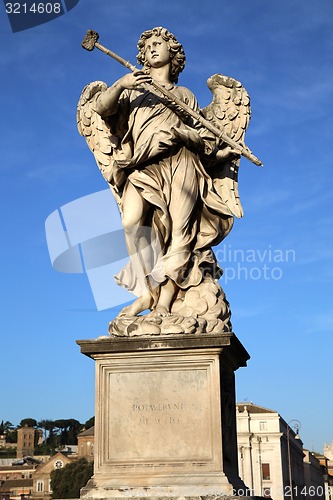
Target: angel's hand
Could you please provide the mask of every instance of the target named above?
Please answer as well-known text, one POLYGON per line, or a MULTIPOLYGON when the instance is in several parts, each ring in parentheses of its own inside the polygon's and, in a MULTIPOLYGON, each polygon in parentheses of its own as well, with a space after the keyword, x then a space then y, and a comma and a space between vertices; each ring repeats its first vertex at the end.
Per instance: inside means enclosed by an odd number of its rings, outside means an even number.
POLYGON ((240 151, 232 148, 232 147, 227 145, 221 149, 218 150, 216 154, 216 160, 223 161, 227 160, 231 160, 240 158, 240 151))
POLYGON ((200 152, 204 150, 204 144, 203 140, 199 134, 196 130, 189 127, 183 126, 178 127, 172 127, 171 131, 176 139, 184 144, 189 149, 200 152))
POLYGON ((106 117, 116 113, 118 108, 118 104, 119 98, 124 89, 132 89, 137 88, 141 86, 145 83, 150 83, 152 80, 150 76, 145 74, 141 71, 137 70, 132 73, 128 73, 118 80, 110 87, 106 91, 101 93, 97 99, 95 107, 96 112, 101 115, 103 119, 106 117))
POLYGON ((141 86, 146 83, 150 84, 152 82, 152 78, 151 77, 140 70, 136 70, 136 71, 127 74, 118 80, 117 84, 124 89, 128 89, 130 90, 135 89, 141 86))

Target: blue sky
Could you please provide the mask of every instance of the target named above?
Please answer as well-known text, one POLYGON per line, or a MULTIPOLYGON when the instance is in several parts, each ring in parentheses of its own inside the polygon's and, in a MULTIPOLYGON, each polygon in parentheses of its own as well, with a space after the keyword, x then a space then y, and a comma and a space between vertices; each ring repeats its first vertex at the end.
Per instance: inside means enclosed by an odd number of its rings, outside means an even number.
POLYGON ((1 223, 3 236, 1 250, 1 375, 0 418, 18 424, 22 418, 76 418, 83 422, 94 414, 94 362, 80 354, 76 339, 94 338, 107 332, 108 322, 116 315, 114 310, 97 311, 86 275, 57 273, 52 269, 45 237, 44 222, 53 211, 74 200, 107 188, 85 143, 76 130, 75 110, 82 88, 92 80, 102 80, 111 85, 126 69, 98 51, 89 53, 81 49, 81 41, 87 29, 98 30, 102 43, 135 64, 136 42, 142 31, 155 26, 165 26, 176 35, 185 48, 188 63, 178 83, 192 89, 202 108, 210 103, 211 95, 205 82, 213 73, 223 73, 241 81, 251 95, 252 117, 246 138, 248 145, 266 166, 262 170, 243 158, 240 173, 240 193, 246 217, 236 221, 233 231, 218 250, 226 274, 221 283, 231 304, 234 331, 251 355, 248 367, 237 371, 237 398, 277 410, 286 421, 298 418, 302 426, 300 432, 306 448, 322 451, 324 442, 333 441, 331 382, 333 314, 332 309, 332 217, 333 5, 331 0, 214 0, 210 2, 175 0, 164 2, 124 0, 120 3, 109 0, 80 0, 79 4, 67 14, 46 24, 13 34, 2 7, 0 14, 1 70, 1 223))

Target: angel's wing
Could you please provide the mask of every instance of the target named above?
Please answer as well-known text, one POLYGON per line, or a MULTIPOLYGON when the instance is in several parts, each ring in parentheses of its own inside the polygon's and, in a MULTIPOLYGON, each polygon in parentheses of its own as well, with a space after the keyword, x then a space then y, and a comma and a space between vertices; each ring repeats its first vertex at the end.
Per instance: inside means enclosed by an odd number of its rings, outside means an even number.
POLYGON ((120 141, 116 135, 111 133, 111 131, 107 124, 95 110, 95 105, 96 99, 101 92, 105 92, 108 87, 106 83, 100 81, 96 81, 87 85, 82 92, 77 108, 77 124, 79 133, 85 138, 89 148, 93 153, 98 166, 104 178, 110 185, 119 207, 121 208, 121 194, 119 189, 120 173, 116 161, 120 155, 118 145, 120 141))
MULTIPOLYGON (((207 79, 207 84, 213 95, 213 100, 202 112, 205 118, 224 131, 233 140, 242 144, 244 141, 244 137, 251 115, 250 100, 247 92, 240 82, 232 78, 220 74, 216 74, 207 79)), ((214 186, 223 201, 236 217, 243 217, 243 212, 238 191, 238 172, 240 159, 231 161, 219 162, 210 168, 210 174, 213 180, 214 186)))

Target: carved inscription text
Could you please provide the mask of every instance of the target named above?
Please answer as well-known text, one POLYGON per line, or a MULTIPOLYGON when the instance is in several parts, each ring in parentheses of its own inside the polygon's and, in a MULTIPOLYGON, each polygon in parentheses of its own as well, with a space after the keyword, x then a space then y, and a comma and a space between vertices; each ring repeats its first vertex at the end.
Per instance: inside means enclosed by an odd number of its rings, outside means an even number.
POLYGON ((141 425, 149 425, 156 424, 158 425, 179 424, 181 419, 177 416, 177 412, 182 411, 184 408, 183 402, 172 403, 166 402, 168 403, 138 404, 133 404, 132 407, 133 414, 140 414, 139 423, 141 425), (150 413, 149 417, 148 418, 147 413, 150 413), (172 413, 176 411, 176 414, 172 413), (162 412, 162 414, 158 412, 162 412))

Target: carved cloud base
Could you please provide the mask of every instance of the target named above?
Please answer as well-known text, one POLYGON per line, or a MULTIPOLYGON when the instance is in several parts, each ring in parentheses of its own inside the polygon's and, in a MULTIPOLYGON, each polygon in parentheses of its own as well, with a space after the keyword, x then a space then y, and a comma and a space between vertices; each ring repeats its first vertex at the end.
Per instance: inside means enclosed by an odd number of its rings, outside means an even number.
POLYGON ((173 303, 170 316, 162 317, 151 315, 133 316, 127 315, 119 316, 110 323, 109 330, 110 335, 122 337, 127 336, 131 337, 152 335, 153 336, 174 334, 211 333, 231 332, 232 328, 230 319, 231 315, 229 304, 226 299, 225 294, 218 281, 207 275, 201 284, 184 291, 181 291, 176 301, 173 303))
POLYGON ((234 373, 240 366, 246 366, 249 355, 233 333, 223 333, 219 335, 185 335, 151 338, 106 338, 78 341, 82 352, 96 361, 96 390, 94 476, 80 493, 83 500, 132 497, 189 497, 198 499, 207 496, 232 496, 246 489, 238 474, 237 456, 234 373))

